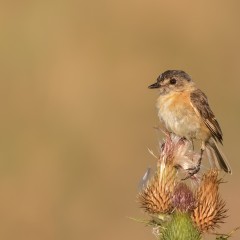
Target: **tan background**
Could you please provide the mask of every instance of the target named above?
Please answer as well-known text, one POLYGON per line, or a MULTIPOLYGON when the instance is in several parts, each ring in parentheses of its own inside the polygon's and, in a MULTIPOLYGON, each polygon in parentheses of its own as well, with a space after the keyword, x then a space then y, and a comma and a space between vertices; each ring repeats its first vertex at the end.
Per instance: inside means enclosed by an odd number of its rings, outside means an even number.
MULTIPOLYGON (((147 86, 155 81, 159 73, 168 69, 182 69, 188 72, 209 97, 210 103, 222 127, 224 134, 224 150, 233 168, 233 176, 225 178, 229 183, 222 185, 222 194, 227 203, 230 216, 221 231, 228 232, 240 224, 239 193, 240 170, 239 149, 239 133, 240 111, 239 107, 240 67, 240 1, 185 1, 138 0, 66 1, 11 1, 1 2, 0 11, 1 36, 0 41, 1 107, 0 176, 0 238, 13 240, 58 239, 74 240, 79 239, 117 240, 128 239, 154 239, 150 229, 128 219, 127 216, 138 217, 143 216, 135 201, 138 183, 146 168, 154 165, 154 160, 147 151, 147 146, 156 151, 158 138, 153 128, 158 122, 154 105, 157 96, 156 92, 148 90, 147 86)), ((233 239, 240 239, 240 232, 237 232, 233 239)))

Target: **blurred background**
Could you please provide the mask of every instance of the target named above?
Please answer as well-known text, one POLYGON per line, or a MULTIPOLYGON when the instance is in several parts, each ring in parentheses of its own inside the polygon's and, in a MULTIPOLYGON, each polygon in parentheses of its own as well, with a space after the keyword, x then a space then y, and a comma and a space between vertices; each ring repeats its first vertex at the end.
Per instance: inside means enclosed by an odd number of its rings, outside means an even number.
MULTIPOLYGON (((224 151, 228 157, 233 169, 233 175, 224 177, 227 183, 221 185, 221 191, 229 209, 229 218, 219 231, 226 233, 240 225, 239 190, 240 173, 239 146, 240 99, 239 95, 240 79, 239 75, 240 63, 240 5, 239 1, 189 1, 134 0, 124 1, 118 0, 80 1, 74 0, 46 1, 12 0, 0 2, 0 75, 1 79, 0 96, 1 100, 0 175, 0 238, 9 240, 66 239, 116 239, 155 239, 150 229, 127 218, 130 217, 144 217, 136 202, 139 182, 147 167, 155 165, 155 160, 148 152, 147 147, 157 152, 159 137, 153 127, 158 124, 155 106, 157 92, 148 90, 147 86, 153 83, 160 73, 168 69, 181 69, 187 71, 207 95, 224 133, 224 151)), ((236 232, 232 239, 240 239, 240 232, 236 232)))

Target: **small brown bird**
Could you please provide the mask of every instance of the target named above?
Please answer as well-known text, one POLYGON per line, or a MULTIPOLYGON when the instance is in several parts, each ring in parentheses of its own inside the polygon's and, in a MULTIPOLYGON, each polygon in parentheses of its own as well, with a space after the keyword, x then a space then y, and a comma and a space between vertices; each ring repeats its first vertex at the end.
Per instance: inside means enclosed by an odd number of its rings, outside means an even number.
MULTIPOLYGON (((231 173, 231 169, 225 157, 221 152, 217 145, 217 141, 222 144, 222 132, 220 126, 208 104, 207 96, 199 89, 195 85, 190 76, 185 72, 181 70, 168 70, 163 73, 157 78, 157 82, 149 86, 150 89, 158 88, 160 95, 157 101, 158 115, 159 118, 163 123, 168 131, 173 133, 190 141, 193 143, 194 139, 201 141, 201 156, 196 167, 190 171, 190 175, 192 176, 200 170, 202 156, 205 149, 209 150, 212 156, 218 161, 219 167, 228 173, 231 173)), ((216 162, 211 160, 214 167, 216 166, 216 162)))

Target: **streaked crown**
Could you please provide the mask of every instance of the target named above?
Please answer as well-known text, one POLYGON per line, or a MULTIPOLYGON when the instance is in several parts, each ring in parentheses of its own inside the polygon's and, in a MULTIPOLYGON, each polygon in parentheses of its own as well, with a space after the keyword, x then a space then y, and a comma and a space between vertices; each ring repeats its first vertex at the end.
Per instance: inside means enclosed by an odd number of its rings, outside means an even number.
POLYGON ((155 83, 149 86, 150 89, 154 89, 155 88, 159 89, 161 95, 162 94, 166 94, 173 91, 182 91, 185 89, 189 88, 189 87, 194 85, 194 84, 190 76, 185 72, 181 70, 168 70, 160 74, 155 83))
POLYGON ((168 70, 164 72, 157 78, 157 82, 158 80, 159 82, 165 80, 165 79, 180 78, 184 79, 190 82, 191 81, 192 81, 191 77, 185 72, 181 70, 168 70))

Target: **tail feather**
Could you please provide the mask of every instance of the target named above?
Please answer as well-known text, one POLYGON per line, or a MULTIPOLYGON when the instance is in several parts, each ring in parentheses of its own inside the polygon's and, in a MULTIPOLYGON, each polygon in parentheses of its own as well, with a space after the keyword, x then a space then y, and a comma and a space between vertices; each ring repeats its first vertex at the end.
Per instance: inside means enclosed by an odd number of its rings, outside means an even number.
MULTIPOLYGON (((227 173, 233 174, 230 166, 225 156, 218 146, 216 142, 212 137, 207 144, 207 146, 206 144, 207 150, 210 150, 211 154, 212 155, 217 159, 219 166, 219 167, 227 173)), ((207 151, 207 152, 209 155, 208 151, 207 151)), ((212 164, 214 164, 213 162, 212 164)))

